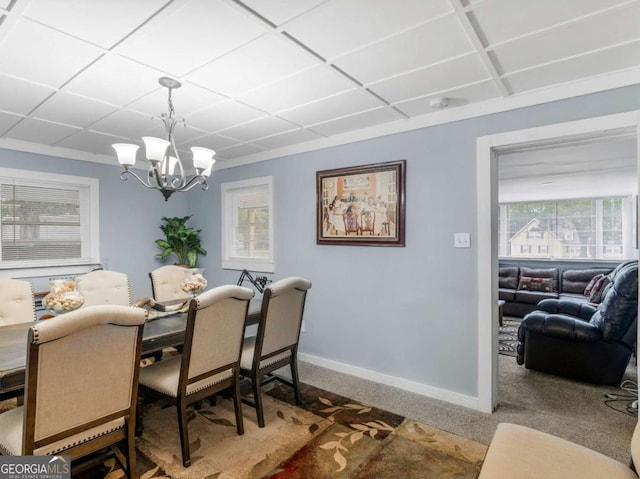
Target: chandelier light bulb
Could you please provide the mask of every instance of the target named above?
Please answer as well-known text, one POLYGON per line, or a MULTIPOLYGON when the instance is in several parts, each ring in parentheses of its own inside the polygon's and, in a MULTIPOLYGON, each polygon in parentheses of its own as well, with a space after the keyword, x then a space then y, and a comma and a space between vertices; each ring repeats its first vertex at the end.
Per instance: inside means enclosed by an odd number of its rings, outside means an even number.
POLYGON ((154 137, 141 137, 145 144, 146 156, 149 161, 155 161, 159 162, 163 160, 168 147, 171 144, 170 141, 154 137))
POLYGON ((215 151, 207 148, 199 147, 190 147, 193 154, 193 166, 198 170, 206 170, 211 165, 213 161, 213 156, 215 155, 215 151))
POLYGON ((140 146, 133 144, 120 143, 114 144, 112 146, 116 152, 117 157, 120 164, 126 167, 134 166, 136 161, 136 153, 140 146))

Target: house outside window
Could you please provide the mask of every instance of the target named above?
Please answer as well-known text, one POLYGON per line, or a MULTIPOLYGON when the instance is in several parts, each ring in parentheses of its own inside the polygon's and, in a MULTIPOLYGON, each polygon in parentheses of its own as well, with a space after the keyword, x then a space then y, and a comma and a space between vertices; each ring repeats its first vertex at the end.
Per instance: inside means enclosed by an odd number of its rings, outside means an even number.
MULTIPOLYGON (((29 274, 58 274, 57 268, 63 268, 64 273, 75 272, 74 267, 99 265, 99 232, 98 183, 97 179, 45 173, 35 173, 30 171, 0 168, 0 268, 13 277, 25 276, 18 271, 29 268, 29 274)), ((81 268, 78 272, 87 272, 81 268)))
POLYGON ((253 179, 222 184, 222 268, 240 270, 244 269, 261 272, 274 272, 273 205, 272 177, 263 177, 253 179))
POLYGON ((499 257, 537 258, 596 260, 622 260, 631 258, 633 247, 632 197, 627 197, 580 199, 537 202, 502 204, 499 226, 499 257))

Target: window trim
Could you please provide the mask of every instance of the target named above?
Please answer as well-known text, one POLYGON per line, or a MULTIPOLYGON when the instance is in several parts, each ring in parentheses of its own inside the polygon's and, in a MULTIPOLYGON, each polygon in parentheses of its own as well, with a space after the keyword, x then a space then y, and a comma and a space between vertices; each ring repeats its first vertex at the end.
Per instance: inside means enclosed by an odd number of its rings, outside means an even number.
POLYGON ((275 273, 274 213, 273 198, 273 176, 265 176, 250 179, 231 182, 221 184, 221 231, 222 269, 241 270, 246 269, 252 271, 270 273, 275 273), (230 201, 234 190, 256 187, 257 186, 267 186, 267 195, 269 202, 269 234, 270 256, 266 259, 257 259, 232 257, 231 253, 232 249, 231 247, 234 224, 235 211, 231 211, 233 205, 230 201))
POLYGON ((82 243, 83 249, 88 247, 87 260, 83 261, 76 260, 62 261, 56 264, 40 265, 32 264, 21 266, 12 261, 8 266, 4 266, 7 262, 0 261, 0 274, 4 277, 10 277, 14 278, 40 276, 60 274, 61 269, 66 274, 77 274, 89 271, 100 264, 100 246, 99 242, 100 234, 99 209, 99 179, 93 178, 60 174, 0 167, 0 182, 13 183, 38 187, 49 187, 58 185, 62 187, 83 189, 84 201, 81 201, 81 210, 89 208, 88 240, 82 243))

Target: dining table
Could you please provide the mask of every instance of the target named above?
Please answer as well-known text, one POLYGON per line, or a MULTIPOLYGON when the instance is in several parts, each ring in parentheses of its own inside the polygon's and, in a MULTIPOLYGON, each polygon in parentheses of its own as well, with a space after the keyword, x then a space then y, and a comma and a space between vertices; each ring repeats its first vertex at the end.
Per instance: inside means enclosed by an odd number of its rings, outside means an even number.
MULTIPOLYGON (((27 352, 27 337, 29 328, 35 324, 30 321, 28 322, 0 327, 0 400, 21 395, 24 390, 27 352)), ((142 351, 143 355, 151 354, 169 347, 179 347, 184 343, 187 315, 186 307, 176 311, 162 312, 152 311, 143 328, 142 351)), ((245 327, 258 324, 260 316, 262 302, 261 298, 253 298, 250 302, 246 318, 245 327)))

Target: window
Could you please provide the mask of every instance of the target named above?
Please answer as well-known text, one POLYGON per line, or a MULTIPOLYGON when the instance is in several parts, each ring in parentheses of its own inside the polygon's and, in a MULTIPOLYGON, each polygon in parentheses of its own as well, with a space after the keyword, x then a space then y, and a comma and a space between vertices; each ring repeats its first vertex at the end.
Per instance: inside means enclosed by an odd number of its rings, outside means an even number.
POLYGON ((94 265, 99 262, 98 180, 94 179, 61 175, 0 168, 0 269, 47 268, 64 266, 68 272, 70 266, 87 265, 94 265))
POLYGON ((222 267, 229 269, 244 269, 261 272, 275 272, 274 260, 273 223, 272 177, 263 177, 254 179, 222 184, 222 267))
POLYGON ((561 259, 621 260, 630 258, 632 254, 632 202, 630 197, 579 199, 538 202, 501 204, 499 248, 501 257, 543 257, 561 259))

